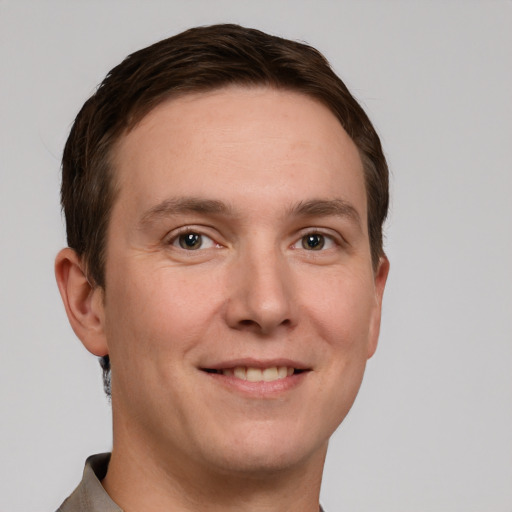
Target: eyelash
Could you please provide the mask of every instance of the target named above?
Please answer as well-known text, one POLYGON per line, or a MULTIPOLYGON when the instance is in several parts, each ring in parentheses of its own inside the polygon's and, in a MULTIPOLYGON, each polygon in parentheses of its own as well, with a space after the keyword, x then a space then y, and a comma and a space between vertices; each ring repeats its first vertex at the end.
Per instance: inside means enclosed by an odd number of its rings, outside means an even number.
POLYGON ((221 245, 215 241, 212 237, 204 233, 202 233, 200 229, 195 229, 192 227, 186 227, 176 233, 174 233, 170 236, 166 242, 169 245, 185 251, 190 252, 204 248, 205 238, 211 242, 211 246, 221 247, 221 245), (201 244, 195 248, 190 246, 189 248, 183 247, 180 242, 182 238, 188 236, 196 235, 201 240, 201 244))
POLYGON ((302 234, 298 239, 291 247, 295 249, 301 248, 309 252, 320 252, 323 250, 327 250, 332 248, 332 246, 339 247, 342 243, 335 235, 323 232, 322 230, 316 229, 311 229, 302 234), (306 248, 305 244, 308 237, 310 238, 317 237, 321 238, 321 245, 319 249, 312 247, 306 248), (299 243, 301 247, 296 247, 299 243), (331 246, 325 247, 326 244, 331 246))

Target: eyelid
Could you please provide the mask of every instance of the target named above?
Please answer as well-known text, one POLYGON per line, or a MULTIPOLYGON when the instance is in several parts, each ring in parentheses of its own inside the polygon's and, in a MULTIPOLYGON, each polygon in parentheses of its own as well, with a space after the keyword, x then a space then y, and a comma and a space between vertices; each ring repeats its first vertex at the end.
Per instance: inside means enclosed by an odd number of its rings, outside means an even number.
MULTIPOLYGON (((201 236, 204 240, 205 238, 210 240, 213 246, 218 247, 222 247, 222 244, 217 241, 212 235, 207 233, 208 229, 203 226, 187 225, 174 229, 165 236, 163 242, 167 245, 181 250, 187 252, 196 252, 194 251, 188 251, 174 244, 178 241, 179 237, 188 234, 197 234, 201 236)), ((206 249, 212 247, 201 247, 196 250, 206 249)))
POLYGON ((336 246, 345 246, 349 244, 344 237, 338 232, 331 229, 326 228, 314 227, 315 226, 301 229, 298 234, 298 238, 292 243, 292 247, 299 243, 305 236, 312 235, 321 235, 327 239, 331 240, 336 246))

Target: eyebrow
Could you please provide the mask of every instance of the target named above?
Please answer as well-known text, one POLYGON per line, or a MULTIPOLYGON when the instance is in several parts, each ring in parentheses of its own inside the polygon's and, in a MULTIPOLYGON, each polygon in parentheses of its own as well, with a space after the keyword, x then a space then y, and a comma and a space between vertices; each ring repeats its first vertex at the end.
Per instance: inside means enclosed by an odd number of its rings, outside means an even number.
POLYGON ((291 215, 304 216, 335 216, 348 218, 356 223, 361 228, 361 218, 355 207, 348 202, 342 199, 325 200, 317 199, 307 201, 302 201, 293 206, 290 211, 291 215))
MULTIPOLYGON (((227 204, 218 200, 207 199, 192 197, 178 197, 176 198, 168 198, 147 210, 141 217, 139 223, 139 227, 143 227, 157 220, 171 216, 186 213, 192 213, 218 215, 228 215, 233 214, 233 209, 227 204)), ((347 218, 353 221, 361 228, 361 219, 359 214, 355 207, 348 202, 342 199, 322 200, 324 199, 313 199, 306 201, 301 201, 291 206, 287 212, 289 216, 309 217, 322 216, 334 216, 347 218)))
POLYGON ((170 198, 163 201, 148 210, 142 216, 138 226, 144 226, 156 220, 164 218, 169 216, 187 213, 214 214, 221 215, 227 215, 231 212, 231 208, 225 203, 221 201, 190 197, 179 197, 177 198, 170 198))

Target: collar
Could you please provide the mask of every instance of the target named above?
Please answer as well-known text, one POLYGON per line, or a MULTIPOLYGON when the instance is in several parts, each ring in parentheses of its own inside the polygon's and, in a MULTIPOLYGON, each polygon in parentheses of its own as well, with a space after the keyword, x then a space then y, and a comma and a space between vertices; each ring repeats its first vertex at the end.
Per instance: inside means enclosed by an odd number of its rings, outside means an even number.
POLYGON ((82 480, 73 493, 66 499, 57 512, 122 512, 121 508, 114 503, 101 484, 101 480, 105 477, 110 459, 110 453, 104 453, 90 456, 86 461, 82 480))

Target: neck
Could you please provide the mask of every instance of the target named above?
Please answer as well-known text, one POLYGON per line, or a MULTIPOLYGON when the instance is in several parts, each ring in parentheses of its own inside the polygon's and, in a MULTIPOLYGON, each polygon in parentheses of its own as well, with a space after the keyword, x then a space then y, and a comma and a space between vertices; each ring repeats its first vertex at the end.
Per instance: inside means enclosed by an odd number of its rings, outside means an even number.
POLYGON ((110 497, 126 512, 154 512, 179 510, 185 512, 195 512, 199 510, 207 512, 263 512, 292 510, 296 512, 318 512, 321 480, 327 446, 323 447, 308 458, 287 467, 269 470, 265 469, 240 471, 227 468, 215 468, 193 461, 175 448, 156 446, 151 441, 137 442, 132 436, 128 439, 121 433, 114 431, 114 446, 107 474, 102 483, 110 497))

